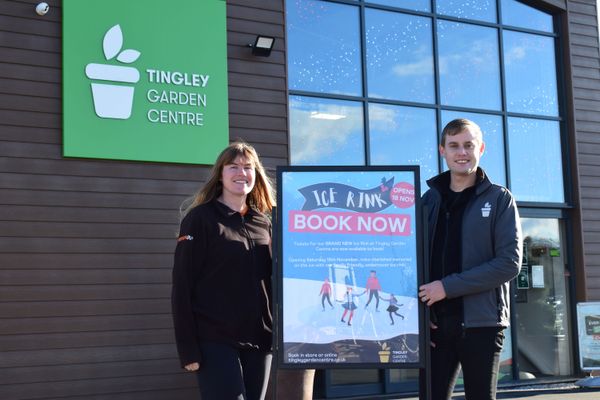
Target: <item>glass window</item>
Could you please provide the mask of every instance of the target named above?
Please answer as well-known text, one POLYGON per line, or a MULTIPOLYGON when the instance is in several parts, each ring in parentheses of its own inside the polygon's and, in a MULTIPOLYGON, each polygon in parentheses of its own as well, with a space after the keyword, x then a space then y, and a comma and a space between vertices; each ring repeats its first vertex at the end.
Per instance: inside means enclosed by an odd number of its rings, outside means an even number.
POLYGON ((549 121, 519 118, 508 118, 508 135, 510 166, 511 190, 518 201, 556 202, 563 203, 564 199, 562 158, 559 123, 555 121, 549 121))
POLYGON ((398 391, 405 390, 418 391, 419 375, 419 369, 389 369, 389 380, 391 388, 398 388, 398 391))
POLYGON ((356 384, 375 383, 379 383, 380 377, 379 370, 373 369, 352 369, 350 370, 330 369, 331 385, 342 385, 346 384, 349 385, 356 384))
POLYGON ((565 268, 566 259, 561 236, 560 221, 556 219, 532 218, 521 218, 524 239, 523 248, 523 263, 519 279, 524 283, 517 286, 515 301, 513 302, 517 321, 515 325, 518 335, 518 350, 517 359, 521 377, 532 379, 546 376, 569 375, 573 373, 573 359, 570 349, 571 336, 570 329, 568 282, 566 278, 568 272, 565 268))
POLYGON ((501 0, 502 16, 502 23, 506 25, 510 25, 523 28, 548 32, 553 32, 553 17, 549 14, 515 0, 501 0))
POLYGON ((287 1, 287 30, 289 85, 290 89, 352 95, 362 95, 360 36, 358 7, 325 2, 308 0, 287 1))
POLYGON ((370 142, 371 165, 420 165, 421 183, 421 191, 426 190, 425 180, 438 174, 438 148, 435 110, 431 109, 388 105, 370 103, 369 108, 370 142))
POLYGON ((437 0, 436 3, 437 12, 441 14, 448 15, 460 18, 465 18, 495 23, 497 21, 496 14, 496 0, 479 0, 475 1, 471 0, 437 0))
MULTIPOLYGON (((465 118, 470 120, 479 125, 483 133, 483 138, 485 145, 484 153, 480 160, 480 164, 492 182, 506 186, 505 149, 502 119, 500 116, 485 114, 450 111, 442 111, 442 128, 450 121, 457 118, 465 118)), ((447 166, 443 166, 447 169, 447 166)))
POLYGON ((513 373, 512 368, 514 364, 512 346, 512 327, 510 326, 503 331, 505 336, 503 346, 500 354, 498 378, 497 378, 499 382, 508 382, 513 381, 513 373))
POLYGON ((426 12, 430 11, 430 0, 365 0, 372 3, 391 6, 401 8, 409 9, 419 11, 426 11, 426 12))
POLYGON ((292 165, 364 165, 365 148, 364 150, 363 112, 362 103, 340 100, 333 100, 299 96, 290 96, 289 102, 290 112, 290 160, 292 165))
MULTIPOLYGON (((565 201, 565 195, 558 83, 557 51, 560 38, 554 32, 553 15, 513 0, 286 0, 286 15, 289 94, 290 160, 291 165, 366 165, 420 165, 422 192, 427 189, 425 181, 447 167, 437 151, 441 127, 451 120, 460 117, 474 120, 482 129, 486 147, 480 163, 492 181, 510 188, 519 202, 538 202, 543 211, 559 211, 565 201)), ((533 267, 545 286, 516 291, 518 304, 514 307, 518 323, 507 331, 498 380, 512 381, 513 365, 519 365, 523 376, 568 375, 573 373, 568 317, 568 295, 565 284, 564 256, 558 235, 560 220, 523 218, 526 260, 530 282, 533 267), (518 352, 512 353, 511 334, 518 339, 518 352)), ((372 395, 416 389, 417 370, 333 370, 324 371, 327 393, 338 395, 372 395)))
POLYGON ((365 14, 366 28, 368 89, 370 97, 417 102, 431 103, 435 102, 431 19, 393 12, 371 9, 366 9, 365 14))
POLYGON ((554 38, 525 33, 510 31, 504 31, 504 58, 506 82, 507 111, 522 113, 558 116, 557 81, 554 38))
POLYGON ((445 21, 438 21, 438 40, 440 88, 441 103, 447 105, 494 110, 501 110, 500 75, 498 38, 497 29, 468 24, 445 21))

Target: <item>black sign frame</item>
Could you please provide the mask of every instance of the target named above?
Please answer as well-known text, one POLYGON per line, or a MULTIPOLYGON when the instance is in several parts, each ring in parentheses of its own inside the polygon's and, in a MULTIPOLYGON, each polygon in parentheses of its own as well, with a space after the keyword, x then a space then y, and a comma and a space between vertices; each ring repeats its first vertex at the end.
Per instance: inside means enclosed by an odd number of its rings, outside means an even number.
MULTIPOLYGON (((276 289, 274 294, 275 314, 275 356, 277 368, 288 369, 372 368, 383 369, 421 369, 421 375, 429 383, 429 376, 424 367, 429 364, 430 357, 429 338, 429 310, 422 302, 418 301, 418 287, 425 282, 428 278, 425 248, 426 242, 425 215, 423 211, 420 196, 420 174, 419 167, 413 166, 373 166, 365 167, 343 166, 314 167, 310 166, 287 166, 277 168, 278 206, 274 215, 274 284, 276 289), (416 284, 414 291, 415 307, 417 311, 418 342, 418 360, 404 362, 384 361, 376 362, 323 362, 319 356, 314 359, 300 360, 303 362, 290 362, 285 360, 284 343, 284 297, 284 268, 286 264, 286 258, 284 241, 289 233, 284 225, 284 218, 283 214, 286 210, 286 183, 283 176, 287 173, 306 175, 328 173, 347 177, 356 174, 370 173, 379 175, 392 174, 412 174, 414 210, 414 244, 416 284)), ((422 391, 423 385, 430 386, 422 381, 422 391)), ((383 177, 380 184, 384 184, 383 177)), ((387 314, 382 310, 381 314, 387 314)))

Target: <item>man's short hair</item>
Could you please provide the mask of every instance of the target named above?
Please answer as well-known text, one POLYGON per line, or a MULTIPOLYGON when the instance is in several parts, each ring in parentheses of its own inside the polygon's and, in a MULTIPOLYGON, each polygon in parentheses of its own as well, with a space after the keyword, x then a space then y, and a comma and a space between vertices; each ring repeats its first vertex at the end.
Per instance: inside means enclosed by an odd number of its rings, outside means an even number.
POLYGON ((470 120, 462 118, 458 118, 451 121, 445 126, 442 132, 441 142, 441 146, 445 148, 446 136, 454 136, 464 131, 468 127, 472 127, 476 135, 480 142, 484 141, 483 140, 483 135, 480 127, 474 122, 470 120))

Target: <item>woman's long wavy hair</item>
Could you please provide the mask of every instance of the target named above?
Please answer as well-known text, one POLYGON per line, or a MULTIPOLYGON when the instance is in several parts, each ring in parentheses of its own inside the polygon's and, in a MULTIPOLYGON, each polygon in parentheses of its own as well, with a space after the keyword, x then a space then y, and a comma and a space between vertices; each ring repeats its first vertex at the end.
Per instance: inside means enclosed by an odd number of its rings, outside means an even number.
POLYGON ((222 194, 223 188, 221 180, 224 166, 232 163, 236 158, 240 156, 244 157, 254 166, 256 179, 255 184, 252 190, 248 195, 246 200, 247 205, 263 213, 271 212, 276 203, 272 183, 265 171, 254 147, 242 141, 237 141, 232 143, 221 152, 216 161, 211 171, 210 177, 203 187, 193 196, 185 200, 181 206, 182 214, 182 219, 193 208, 197 206, 211 201, 217 198, 222 194))

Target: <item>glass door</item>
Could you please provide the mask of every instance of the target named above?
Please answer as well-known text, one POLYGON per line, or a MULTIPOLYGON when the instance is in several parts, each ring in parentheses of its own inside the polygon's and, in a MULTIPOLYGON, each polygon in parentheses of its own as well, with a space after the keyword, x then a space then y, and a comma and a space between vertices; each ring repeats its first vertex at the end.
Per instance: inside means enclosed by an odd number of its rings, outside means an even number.
POLYGON ((524 241, 522 269, 516 283, 516 297, 513 305, 516 315, 516 335, 518 351, 517 359, 519 371, 519 379, 534 379, 547 376, 560 376, 571 375, 573 371, 569 308, 569 297, 567 280, 569 275, 565 267, 565 252, 562 237, 560 220, 551 218, 522 218, 522 224, 524 241))

